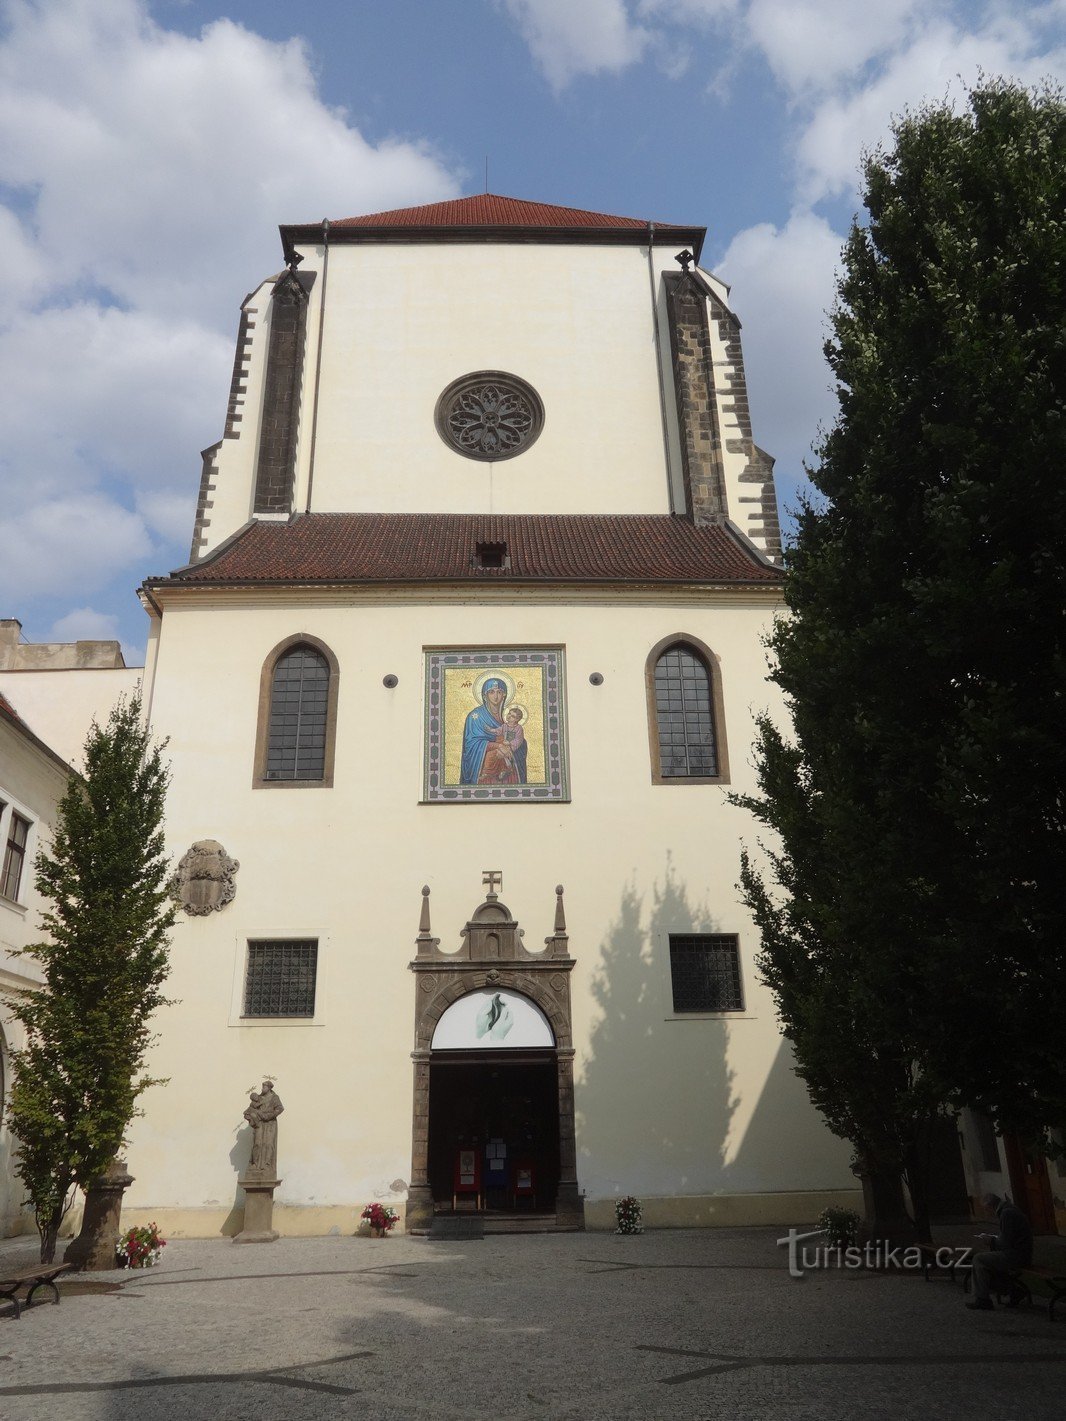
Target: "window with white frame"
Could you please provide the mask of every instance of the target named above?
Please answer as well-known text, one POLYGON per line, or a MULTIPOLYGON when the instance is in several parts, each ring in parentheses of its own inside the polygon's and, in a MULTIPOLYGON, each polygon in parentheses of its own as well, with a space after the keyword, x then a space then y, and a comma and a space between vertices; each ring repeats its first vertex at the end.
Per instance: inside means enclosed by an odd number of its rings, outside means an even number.
POLYGON ((309 1018, 314 1016, 318 957, 318 943, 316 939, 282 940, 249 940, 245 974, 243 1018, 309 1018))
POLYGON ((3 862, 0 871, 0 895, 14 902, 18 901, 23 882, 31 826, 32 822, 0 802, 0 839, 4 843, 3 862))

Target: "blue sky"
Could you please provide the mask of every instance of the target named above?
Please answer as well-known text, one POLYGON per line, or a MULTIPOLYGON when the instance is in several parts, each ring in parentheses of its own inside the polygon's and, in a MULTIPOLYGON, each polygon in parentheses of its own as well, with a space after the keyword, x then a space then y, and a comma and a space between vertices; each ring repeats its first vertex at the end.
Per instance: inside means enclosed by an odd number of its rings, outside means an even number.
POLYGON ((877 143, 902 107, 958 93, 982 71, 1032 82, 1066 73, 1066 0, 879 0, 428 0, 205 3, 201 0, 0 0, 0 243, 6 290, 0 321, 0 476, 5 514, 0 544, 0 615, 19 617, 30 640, 117 635, 137 657, 146 631, 134 587, 186 560, 202 449, 222 433, 238 306, 245 293, 280 265, 277 224, 371 211, 483 190, 485 156, 493 192, 709 228, 703 262, 728 280, 742 321, 756 438, 776 457, 780 496, 787 506, 802 480, 802 459, 835 408, 820 350, 838 253, 854 210, 862 146, 877 143))

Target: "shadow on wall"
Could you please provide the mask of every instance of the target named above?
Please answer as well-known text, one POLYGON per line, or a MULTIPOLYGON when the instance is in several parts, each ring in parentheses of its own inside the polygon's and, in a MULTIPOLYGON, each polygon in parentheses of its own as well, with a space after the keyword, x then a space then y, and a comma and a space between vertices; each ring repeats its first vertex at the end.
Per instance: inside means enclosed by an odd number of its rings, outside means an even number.
MULTIPOLYGON (((847 1145, 830 1134, 810 1102, 804 1083, 795 1075, 790 1045, 778 1035, 772 1005, 759 1001, 758 1017, 674 1019, 667 946, 669 933, 712 933, 719 929, 705 905, 693 903, 668 860, 662 886, 654 886, 650 905, 630 886, 623 891, 617 917, 609 928, 591 990, 600 1013, 590 1035, 587 1061, 576 1085, 580 1183, 590 1200, 616 1198, 625 1193, 671 1197, 785 1193, 854 1188, 847 1145), (729 1064, 743 1061, 741 1076, 729 1064)), ((749 1005, 756 990, 751 962, 742 964, 749 1005)), ((712 1207, 703 1219, 696 1204, 689 1222, 711 1222, 712 1207)))
MULTIPOLYGON (((237 1128, 235 1142, 229 1153, 229 1158, 237 1179, 246 1173, 250 1163, 254 1132, 248 1124, 237 1128)), ((234 1201, 220 1231, 223 1236, 233 1238, 243 1227, 245 1203, 245 1194, 239 1183, 235 1179, 234 1190, 234 1201)))
POLYGON ((645 922, 644 900, 630 887, 623 892, 617 916, 608 931, 590 990, 600 1012, 590 1037, 586 1063, 577 1084, 579 1182, 592 1199, 628 1193, 656 1195, 705 1194, 722 1187, 725 1151, 736 1101, 726 1055, 728 1025, 725 1021, 681 1022, 665 1020, 672 1010, 668 967, 652 954, 668 932, 714 932, 715 926, 707 910, 691 903, 668 862, 662 889, 656 888, 645 922))

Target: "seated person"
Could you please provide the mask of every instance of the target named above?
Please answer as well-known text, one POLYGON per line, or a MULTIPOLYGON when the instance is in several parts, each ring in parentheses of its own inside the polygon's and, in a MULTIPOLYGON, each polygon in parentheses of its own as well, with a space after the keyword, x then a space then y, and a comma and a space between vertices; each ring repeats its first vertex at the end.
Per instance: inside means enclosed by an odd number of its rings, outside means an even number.
POLYGON ((982 1195, 982 1204, 989 1213, 994 1213, 999 1225, 999 1235, 982 1234, 977 1236, 991 1244, 987 1251, 975 1252, 972 1258, 974 1299, 965 1305, 972 1310, 992 1310, 993 1304, 991 1294, 993 1280, 998 1274, 1000 1278, 1029 1265, 1032 1260, 1032 1232, 1028 1219, 1014 1204, 993 1193, 982 1195))

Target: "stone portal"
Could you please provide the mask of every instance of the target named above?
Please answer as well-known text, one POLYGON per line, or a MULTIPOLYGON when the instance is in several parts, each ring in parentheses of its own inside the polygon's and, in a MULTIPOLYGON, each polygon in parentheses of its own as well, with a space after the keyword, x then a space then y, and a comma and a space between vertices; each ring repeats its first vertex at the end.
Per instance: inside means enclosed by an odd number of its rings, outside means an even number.
POLYGON ((576 1174, 570 976, 574 963, 568 951, 562 887, 557 887, 554 930, 539 954, 524 948, 521 930, 489 880, 488 893, 462 931, 459 951, 446 954, 430 932, 429 889, 425 887, 416 958, 411 964, 416 980, 412 1170, 406 1220, 409 1232, 431 1227, 435 1200, 452 1202, 449 1178, 458 1146, 473 1153, 481 1187, 462 1196, 473 1207, 517 1207, 520 1203, 555 1212, 557 1228, 580 1229, 585 1222, 576 1174), (523 1189, 517 1165, 535 1164, 533 1189, 523 1189), (502 1147, 506 1164, 491 1168, 502 1147))

